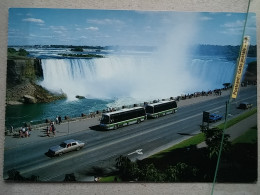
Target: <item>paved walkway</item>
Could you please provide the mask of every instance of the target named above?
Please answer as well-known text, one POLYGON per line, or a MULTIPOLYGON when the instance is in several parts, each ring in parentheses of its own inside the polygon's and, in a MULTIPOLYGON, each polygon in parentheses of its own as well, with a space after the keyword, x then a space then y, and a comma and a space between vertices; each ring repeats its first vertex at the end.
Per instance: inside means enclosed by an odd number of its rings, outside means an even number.
POLYGON ((46 140, 51 139, 54 137, 64 136, 65 137, 69 134, 73 134, 78 132, 85 131, 91 127, 99 124, 99 118, 95 117, 97 118, 91 118, 83 119, 75 121, 65 121, 65 120, 59 125, 60 124, 55 124, 55 134, 54 136, 51 132, 49 138, 47 135, 46 128, 50 125, 46 123, 46 126, 37 128, 32 128, 30 137, 24 138, 20 138, 18 133, 13 134, 5 136, 5 147, 6 149, 18 146, 19 145, 28 144, 31 142, 37 142, 46 140))
MULTIPOLYGON (((77 133, 78 132, 85 131, 90 128, 88 127, 94 126, 99 124, 99 118, 101 117, 97 117, 93 118, 90 118, 73 121, 64 121, 59 125, 55 125, 56 131, 55 137, 63 136, 65 137, 69 134, 77 133)), ((47 123, 46 126, 40 127, 33 127, 30 137, 26 138, 19 138, 19 135, 9 135, 5 136, 5 149, 16 147, 20 145, 27 144, 31 142, 37 142, 46 140, 51 139, 55 136, 51 134, 50 133, 50 137, 47 136, 46 131, 47 123)), ((180 100, 178 103, 178 107, 186 106, 192 104, 216 98, 218 98, 221 96, 212 95, 208 95, 210 96, 202 96, 194 98, 184 100, 180 100)), ((248 120, 244 120, 247 122, 241 122, 233 127, 227 130, 234 137, 240 135, 245 131, 247 130, 248 124, 248 120)), ((249 119, 253 121, 250 122, 250 124, 255 122, 252 126, 256 125, 256 114, 255 113, 254 118, 255 119, 249 119)), ((227 95, 231 92, 229 90, 222 92, 222 95, 227 95)), ((251 87, 256 87, 254 86, 248 86, 251 87)))

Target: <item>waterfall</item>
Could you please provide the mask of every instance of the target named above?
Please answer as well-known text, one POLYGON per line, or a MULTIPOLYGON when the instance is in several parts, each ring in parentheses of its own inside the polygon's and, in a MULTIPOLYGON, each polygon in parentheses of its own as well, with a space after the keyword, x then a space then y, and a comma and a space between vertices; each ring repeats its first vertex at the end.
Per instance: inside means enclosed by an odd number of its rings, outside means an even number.
POLYGON ((91 98, 109 99, 132 98, 140 101, 157 98, 165 98, 173 96, 177 96, 184 93, 191 93, 197 91, 214 89, 223 87, 223 83, 228 82, 232 82, 233 75, 235 67, 235 62, 226 60, 225 58, 213 57, 208 57, 194 58, 186 61, 185 65, 180 66, 180 60, 175 60, 171 62, 163 61, 159 56, 131 56, 124 55, 120 56, 109 56, 104 58, 88 59, 42 59, 43 79, 41 85, 51 91, 56 92, 63 92, 68 95, 68 99, 74 99, 76 95, 79 95, 91 98))
POLYGON ((190 68, 196 78, 197 77, 200 81, 202 83, 207 83, 208 87, 208 89, 203 89, 206 90, 211 89, 222 88, 223 87, 223 83, 232 83, 232 81, 236 64, 234 61, 229 61, 224 58, 214 57, 216 58, 208 57, 204 57, 199 59, 196 58, 192 60, 190 68))

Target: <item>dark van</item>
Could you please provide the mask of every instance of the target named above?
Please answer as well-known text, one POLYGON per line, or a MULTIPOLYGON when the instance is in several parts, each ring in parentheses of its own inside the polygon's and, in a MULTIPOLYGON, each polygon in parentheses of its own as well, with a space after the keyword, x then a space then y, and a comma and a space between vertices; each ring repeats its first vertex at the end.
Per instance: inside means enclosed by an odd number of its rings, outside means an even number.
POLYGON ((247 109, 252 107, 253 105, 252 104, 247 102, 243 102, 242 104, 241 102, 237 108, 240 109, 247 109))

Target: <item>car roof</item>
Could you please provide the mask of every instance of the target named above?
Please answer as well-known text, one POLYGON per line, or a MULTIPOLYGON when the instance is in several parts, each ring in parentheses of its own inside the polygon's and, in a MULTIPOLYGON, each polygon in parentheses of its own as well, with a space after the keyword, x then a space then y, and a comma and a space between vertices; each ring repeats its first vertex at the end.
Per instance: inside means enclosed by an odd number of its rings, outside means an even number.
POLYGON ((217 115, 219 114, 213 113, 211 114, 210 115, 218 116, 217 115))
POLYGON ((63 141, 63 142, 67 144, 72 142, 76 142, 76 140, 72 139, 67 140, 63 141))

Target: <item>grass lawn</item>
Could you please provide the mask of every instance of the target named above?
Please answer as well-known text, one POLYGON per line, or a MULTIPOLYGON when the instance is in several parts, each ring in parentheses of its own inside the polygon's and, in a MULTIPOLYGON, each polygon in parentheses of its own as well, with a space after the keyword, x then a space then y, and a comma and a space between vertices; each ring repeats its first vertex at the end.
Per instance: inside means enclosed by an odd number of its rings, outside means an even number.
POLYGON ((104 177, 100 178, 99 182, 115 182, 115 177, 116 177, 118 182, 121 182, 121 179, 117 176, 106 176, 108 177, 104 177))
MULTIPOLYGON (((248 117, 256 113, 258 111, 256 110, 258 109, 254 108, 250 110, 245 112, 245 113, 242 114, 237 117, 234 118, 228 121, 227 124, 226 128, 228 128, 243 120, 248 117)), ((217 126, 219 129, 223 129, 225 124, 223 123, 217 126)))
POLYGON ((245 132, 245 133, 234 140, 233 139, 232 144, 243 143, 248 143, 252 144, 257 142, 257 126, 250 128, 249 130, 245 132))

